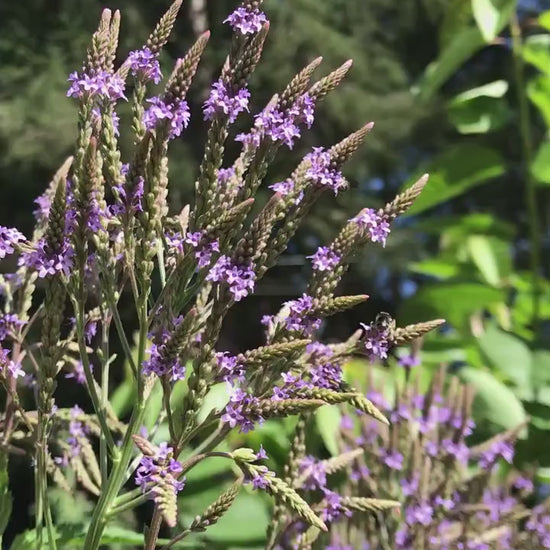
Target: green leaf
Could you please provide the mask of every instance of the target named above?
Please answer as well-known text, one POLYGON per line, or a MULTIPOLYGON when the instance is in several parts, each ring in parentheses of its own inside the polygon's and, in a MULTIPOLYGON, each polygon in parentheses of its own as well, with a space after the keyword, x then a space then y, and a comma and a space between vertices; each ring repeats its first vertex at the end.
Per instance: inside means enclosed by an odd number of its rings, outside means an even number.
POLYGON ((546 29, 550 31, 550 10, 549 10, 540 14, 538 20, 539 25, 546 29))
POLYGON ((315 420, 317 428, 328 451, 335 457, 339 452, 338 438, 341 419, 341 412, 336 406, 326 405, 316 410, 315 415, 315 420))
POLYGON ((496 99, 489 97, 479 97, 468 101, 450 105, 448 109, 449 120, 461 134, 483 134, 500 129, 507 124, 511 117, 511 112, 506 102, 501 99, 496 99))
POLYGON ((506 24, 515 8, 517 0, 472 0, 472 8, 475 20, 483 36, 484 40, 488 43, 492 42, 506 24))
POLYGON ((483 356, 494 371, 499 373, 505 377, 509 382, 513 383, 525 398, 531 397, 532 393, 531 378, 533 358, 530 350, 524 342, 512 334, 501 330, 495 324, 489 324, 485 332, 478 339, 478 344, 483 356))
POLYGON ((550 468, 546 467, 544 468, 539 468, 536 473, 536 478, 540 483, 544 483, 545 484, 550 485, 550 468))
POLYGON ((510 274, 512 270, 511 259, 510 261, 511 247, 510 242, 498 238, 490 237, 483 235, 471 235, 466 238, 466 247, 473 262, 487 283, 493 286, 498 286, 502 283, 504 278, 510 274))
MULTIPOLYGON (((405 215, 417 214, 462 194, 468 190, 498 176, 502 175, 505 171, 504 161, 500 153, 490 148, 473 144, 462 144, 446 150, 426 166, 417 174, 429 172, 430 179, 426 187, 405 215)), ((405 189, 417 181, 418 177, 414 177, 406 184, 405 189)))
POLYGON ((522 53, 524 60, 534 66, 543 73, 550 75, 550 35, 546 34, 530 35, 525 41, 522 47, 522 53))
POLYGON ((539 110, 547 127, 550 128, 550 79, 545 75, 538 75, 538 76, 530 80, 527 85, 527 94, 530 100, 539 110))
POLYGON ((532 358, 531 383, 534 390, 538 400, 550 405, 550 378, 550 350, 542 349, 533 351, 532 358), (548 395, 548 399, 544 398, 548 395))
MULTIPOLYGON (((241 491, 234 503, 222 517, 218 523, 208 528, 205 534, 209 540, 221 543, 225 545, 230 544, 257 543, 265 540, 266 529, 270 520, 266 500, 261 493, 256 492, 250 493, 241 491)), ((200 514, 200 509, 195 512, 200 514)))
POLYGON ((469 26, 455 32, 450 41, 439 55, 438 59, 429 65, 414 90, 422 101, 429 101, 444 83, 455 73, 457 69, 484 45, 484 40, 478 28, 473 26, 469 26))
POLYGON ((540 146, 531 165, 530 169, 533 176, 539 183, 550 184, 550 141, 545 141, 540 146))
POLYGON ((454 277, 460 272, 460 267, 458 266, 456 261, 446 260, 436 258, 434 259, 430 259, 414 263, 409 266, 409 270, 415 273, 426 275, 442 279, 446 279, 454 277))
MULTIPOLYGON (((478 424, 482 424, 482 428, 493 434, 513 428, 526 421, 527 417, 522 404, 512 391, 505 385, 494 377, 490 372, 469 367, 465 367, 458 372, 459 378, 465 383, 472 385, 475 391, 475 396, 473 404, 473 416, 478 424)), ((522 438, 526 435, 522 433, 522 438)))
POLYGON ((7 467, 7 457, 3 454, 0 458, 0 533, 0 540, 5 531, 11 515, 13 503, 12 495, 9 489, 9 477, 7 467))
POLYGON ((504 301, 504 293, 499 289, 475 283, 443 283, 423 287, 418 293, 404 303, 398 317, 400 325, 436 318, 445 318, 452 325, 457 328, 465 328, 471 315, 475 312, 500 302, 504 301))

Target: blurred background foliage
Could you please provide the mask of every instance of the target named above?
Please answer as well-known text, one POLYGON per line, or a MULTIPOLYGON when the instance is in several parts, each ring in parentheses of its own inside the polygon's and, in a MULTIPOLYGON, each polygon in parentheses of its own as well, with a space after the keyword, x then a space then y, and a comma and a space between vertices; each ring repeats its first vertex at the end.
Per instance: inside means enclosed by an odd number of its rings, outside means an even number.
MULTIPOLYGON (((260 318, 303 290, 308 272, 306 256, 333 236, 342 222, 365 206, 378 206, 425 172, 432 174, 428 187, 407 216, 398 221, 385 250, 371 247, 356 263, 343 284, 342 293, 367 292, 372 297, 364 307, 330 321, 321 334, 327 340, 348 336, 361 321, 371 321, 376 311, 387 310, 402 324, 443 316, 448 322, 444 329, 426 339, 422 349, 422 382, 428 384, 430 373, 442 365, 476 387, 475 415, 480 439, 530 418, 515 461, 535 467, 541 481, 550 483, 550 350, 549 219, 550 167, 550 4, 543 0, 265 0, 265 7, 272 25, 262 61, 252 81, 253 109, 257 111, 304 65, 321 54, 326 72, 351 57, 355 64, 344 85, 321 106, 314 127, 295 150, 279 159, 268 176, 270 183, 284 179, 311 145, 330 145, 371 119, 377 123, 362 151, 346 169, 353 189, 318 205, 307 225, 300 231, 280 265, 259 286, 257 295, 235 309, 224 330, 222 348, 234 351, 261 344, 260 318)), ((72 150, 76 129, 74 103, 65 98, 68 73, 78 68, 104 2, 96 0, 29 0, 0 3, 0 222, 29 232, 34 198, 43 191, 52 173, 72 150)), ((221 22, 235 4, 227 0, 187 0, 161 62, 166 76, 172 63, 206 27, 214 31, 190 98, 195 121, 173 148, 171 160, 171 198, 174 211, 188 203, 204 140, 200 107, 223 60, 230 36, 221 22)), ((212 530, 212 549, 221 540, 252 547, 263 535, 268 512, 256 497, 244 493, 233 513, 212 530), (235 529, 237 517, 248 517, 247 529, 235 529)), ((169 0, 110 0, 109 6, 122 11, 122 36, 119 60, 143 43, 152 25, 166 9, 169 0)), ((293 425, 270 422, 238 442, 256 447, 262 442, 275 462, 283 463, 293 425)), ((199 490, 224 483, 224 466, 212 461, 192 471, 181 509, 195 511, 199 490)), ((327 407, 318 412, 319 447, 331 453, 338 424, 338 409, 327 407)), ((131 405, 132 396, 122 374, 113 405, 122 415, 131 405)), ((358 361, 348 367, 348 377, 365 385, 364 364, 358 361)), ((131 544, 118 526, 112 532, 112 543, 131 544)), ((393 359, 379 369, 400 376, 393 359)), ((59 496, 60 511, 72 522, 67 503, 59 496)), ((212 392, 208 406, 225 397, 212 392)), ((211 495, 201 491, 206 503, 211 495)))

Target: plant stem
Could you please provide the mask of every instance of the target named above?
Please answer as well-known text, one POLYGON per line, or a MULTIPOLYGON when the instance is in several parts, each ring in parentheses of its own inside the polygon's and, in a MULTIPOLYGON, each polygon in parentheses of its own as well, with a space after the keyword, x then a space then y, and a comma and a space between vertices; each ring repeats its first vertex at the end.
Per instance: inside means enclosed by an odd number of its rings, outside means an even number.
POLYGON ((536 333, 539 324, 540 310, 541 286, 540 276, 541 260, 540 256, 541 242, 540 225, 537 207, 536 184, 530 170, 533 157, 533 149, 529 105, 526 90, 522 52, 522 37, 517 15, 513 13, 510 23, 514 68, 514 75, 519 111, 520 133, 523 157, 525 184, 525 198, 528 216, 530 241, 530 264, 532 280, 532 304, 533 308, 532 319, 533 328, 536 333))
MULTIPOLYGON (((113 502, 124 483, 126 470, 132 456, 134 446, 132 437, 141 426, 146 407, 146 402, 142 377, 138 372, 137 381, 137 388, 138 392, 137 404, 134 408, 119 452, 113 459, 113 466, 105 487, 102 487, 100 498, 95 507, 85 541, 83 550, 97 550, 101 541, 102 534, 109 518, 113 502)), ((140 299, 138 311, 139 317, 138 365, 141 365, 144 359, 147 340, 147 301, 146 292, 140 299)))
POLYGON ((152 520, 147 533, 146 541, 144 546, 144 550, 155 550, 162 521, 162 514, 159 505, 155 503, 155 506, 152 520))
MULTIPOLYGON (((102 358, 101 381, 101 404, 104 410, 106 411, 108 405, 109 385, 109 368, 110 364, 109 357, 109 332, 111 316, 104 312, 102 323, 102 358)), ((106 483, 108 475, 108 457, 106 439, 102 437, 100 439, 100 465, 102 486, 106 483)))

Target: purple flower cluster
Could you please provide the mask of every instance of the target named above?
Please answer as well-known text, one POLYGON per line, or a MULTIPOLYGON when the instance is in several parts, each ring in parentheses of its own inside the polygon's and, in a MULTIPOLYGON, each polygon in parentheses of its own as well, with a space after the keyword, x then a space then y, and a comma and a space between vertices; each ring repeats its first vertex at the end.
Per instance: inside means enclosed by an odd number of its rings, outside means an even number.
POLYGON ((207 280, 215 282, 222 282, 227 284, 234 300, 239 301, 245 297, 254 290, 255 282, 255 274, 252 266, 240 266, 233 264, 229 257, 222 255, 210 270, 206 278, 207 280))
POLYGON ((181 364, 179 357, 167 357, 166 352, 166 338, 165 341, 159 345, 152 343, 148 351, 149 355, 149 358, 143 362, 143 374, 146 375, 154 374, 160 377, 168 376, 172 383, 185 378, 186 370, 185 366, 181 364))
POLYGON ((232 385, 239 383, 244 385, 245 379, 245 370, 243 365, 239 363, 238 358, 229 354, 228 352, 218 352, 216 355, 216 362, 220 375, 224 381, 232 385))
POLYGON ((17 331, 26 324, 26 321, 21 320, 16 314, 11 314, 0 314, 0 343, 10 336, 10 334, 17 331))
POLYGON ((239 114, 244 111, 248 111, 248 104, 250 96, 250 92, 245 88, 240 89, 236 92, 232 93, 220 78, 218 81, 213 84, 209 97, 204 104, 204 120, 211 120, 218 114, 222 113, 228 117, 230 123, 234 122, 239 114))
POLYGON ((336 169, 332 163, 330 153, 321 147, 315 147, 312 152, 304 158, 310 162, 310 166, 306 173, 306 177, 315 184, 321 187, 330 189, 336 194, 348 185, 340 170, 336 169))
POLYGON ((20 363, 14 361, 9 359, 9 351, 1 347, 0 348, 0 367, 5 377, 11 377, 16 379, 20 377, 24 377, 25 373, 22 368, 20 363))
POLYGON ((40 278, 61 274, 69 276, 73 268, 74 256, 74 250, 71 243, 68 238, 65 238, 60 249, 55 251, 48 250, 45 240, 41 239, 36 245, 35 250, 23 253, 19 261, 19 265, 24 265, 31 269, 35 270, 40 278))
POLYGON ((495 465, 499 458, 503 458, 507 463, 512 464, 514 455, 514 447, 509 441, 503 440, 497 440, 485 451, 479 456, 479 466, 485 470, 495 465))
POLYGON ((322 462, 310 455, 303 457, 299 465, 299 476, 303 478, 302 487, 307 490, 321 490, 326 489, 327 483, 327 475, 326 470, 322 462))
POLYGON ((287 330, 294 331, 302 331, 306 334, 311 334, 316 330, 318 330, 321 324, 321 319, 310 314, 313 308, 313 298, 307 294, 303 294, 300 298, 285 303, 285 305, 289 310, 285 323, 287 330))
POLYGON ((299 97, 289 109, 283 110, 279 109, 277 105, 268 107, 256 116, 255 126, 251 133, 247 134, 239 134, 235 139, 249 146, 258 146, 264 136, 269 137, 273 142, 284 143, 289 149, 293 148, 295 139, 299 138, 301 135, 299 124, 305 124, 309 129, 313 123, 314 117, 314 100, 307 94, 302 95, 304 96, 299 97))
POLYGON ((165 121, 169 123, 169 128, 168 137, 172 139, 181 135, 183 129, 187 127, 190 119, 190 113, 188 105, 185 100, 166 101, 159 97, 154 97, 146 100, 151 105, 144 113, 143 118, 143 122, 147 130, 154 130, 158 125, 160 121, 165 121))
POLYGON ((9 255, 13 254, 15 251, 15 247, 17 243, 22 242, 26 240, 25 236, 15 228, 8 228, 0 225, 0 259, 2 259, 9 255))
POLYGON ((126 99, 124 92, 125 84, 120 76, 103 71, 93 72, 87 73, 83 72, 80 76, 76 71, 70 74, 68 80, 71 84, 67 94, 68 97, 81 98, 88 98, 99 97, 115 101, 121 98, 126 99))
POLYGON ((258 399, 240 388, 235 388, 221 418, 221 420, 232 428, 239 426, 242 433, 246 433, 254 429, 255 423, 262 424, 264 420, 261 416, 253 412, 253 408, 257 404, 258 399))
POLYGON ((144 493, 150 489, 156 501, 157 495, 162 497, 157 491, 157 487, 161 481, 163 486, 170 485, 176 495, 185 487, 185 478, 179 480, 178 478, 182 471, 182 466, 180 462, 173 457, 173 449, 165 442, 158 444, 156 455, 152 456, 143 456, 136 471, 135 482, 141 489, 144 493))
POLYGON ((86 380, 83 365, 81 361, 78 361, 74 364, 73 371, 65 374, 65 379, 74 379, 78 384, 82 385, 86 385, 86 380))
POLYGON ((247 9, 247 7, 239 7, 224 20, 224 23, 229 23, 233 30, 244 35, 249 34, 254 34, 260 31, 263 25, 268 22, 264 13, 257 9, 247 9))
POLYGON ((121 216, 127 214, 134 214, 139 212, 143 212, 143 207, 142 203, 144 192, 144 181, 143 177, 139 177, 133 189, 128 193, 127 185, 123 183, 112 187, 116 194, 116 203, 109 206, 110 213, 115 216, 121 216))
POLYGON ((356 223, 361 229, 367 233, 372 242, 380 242, 385 247, 387 237, 390 232, 390 225, 388 221, 385 217, 380 215, 373 209, 365 208, 358 215, 350 220, 356 223))
POLYGON ((341 260, 341 257, 329 247, 319 247, 316 252, 312 256, 308 256, 312 261, 312 266, 314 270, 319 271, 329 271, 335 268, 341 260))
POLYGON ((83 423, 78 419, 83 414, 83 410, 76 405, 71 410, 70 414, 69 429, 69 435, 67 442, 70 448, 70 456, 75 457, 80 454, 81 446, 81 439, 86 437, 87 429, 83 423))
POLYGON ((188 244, 194 249, 195 257, 197 260, 199 268, 207 267, 211 262, 213 254, 220 252, 219 242, 216 240, 206 240, 204 231, 199 231, 187 234, 184 240, 188 244))
POLYGON ((126 62, 129 67, 132 74, 136 77, 143 81, 148 81, 152 80, 156 85, 160 82, 162 75, 157 57, 148 47, 144 47, 144 48, 130 52, 126 62))
POLYGON ((550 549, 550 513, 545 505, 539 505, 533 509, 533 513, 526 523, 526 529, 532 536, 534 540, 532 541, 539 544, 543 548, 550 549))
POLYGON ((364 337, 365 349, 368 357, 371 362, 378 360, 382 360, 388 358, 388 353, 391 343, 389 339, 389 334, 387 330, 382 330, 376 327, 372 324, 368 325, 361 323, 361 325, 364 330, 364 337))

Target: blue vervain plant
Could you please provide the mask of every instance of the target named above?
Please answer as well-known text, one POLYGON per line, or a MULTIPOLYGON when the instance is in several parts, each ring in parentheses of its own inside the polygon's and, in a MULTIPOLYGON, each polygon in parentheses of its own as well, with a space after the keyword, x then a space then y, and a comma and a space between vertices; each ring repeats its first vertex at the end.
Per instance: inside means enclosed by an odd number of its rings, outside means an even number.
MULTIPOLYGON (((182 2, 176 0, 155 28, 144 47, 130 53, 122 65, 115 69, 120 14, 104 10, 81 71, 70 74, 68 95, 78 103, 78 136, 74 155, 63 164, 38 202, 35 231, 29 240, 16 229, 0 227, 0 258, 19 254, 17 271, 2 276, 1 379, 8 395, 2 422, 2 503, 10 502, 6 479, 8 454, 27 454, 34 458, 35 504, 34 548, 55 550, 64 541, 52 517, 49 489, 51 482, 69 490, 68 472, 73 471, 78 486, 97 498, 85 535, 84 550, 97 550, 109 521, 151 499, 155 507, 144 537, 144 549, 157 548, 161 526, 176 527, 178 494, 185 489, 185 476, 193 467, 212 456, 230 460, 240 473, 234 484, 162 547, 171 548, 191 533, 204 531, 230 508, 243 482, 274 496, 274 518, 269 529, 267 546, 310 548, 338 515, 359 511, 381 518, 380 513, 399 506, 394 479, 384 471, 365 497, 343 496, 327 489, 320 503, 308 493, 323 486, 308 481, 317 463, 304 467, 305 425, 311 412, 326 404, 348 404, 379 424, 372 432, 392 441, 383 461, 390 469, 405 459, 398 453, 400 416, 390 429, 379 404, 343 381, 342 363, 356 354, 385 360, 391 346, 414 341, 443 322, 439 320, 399 328, 384 314, 342 343, 328 346, 314 340, 322 319, 364 302, 369 296, 336 296, 336 290, 355 253, 369 242, 385 244, 392 221, 412 204, 427 182, 426 175, 380 210, 365 208, 348 221, 330 244, 319 248, 312 257, 312 273, 306 294, 286 303, 277 314, 261 319, 266 327, 266 345, 233 356, 216 348, 223 322, 231 307, 251 294, 262 277, 273 267, 315 202, 326 192, 338 193, 349 186, 341 170, 373 127, 368 124, 330 148, 316 147, 306 155, 286 180, 268 186, 275 192, 256 216, 251 212, 255 196, 281 146, 292 149, 304 130, 313 124, 316 107, 346 77, 351 61, 312 83, 320 58, 311 62, 256 115, 250 130, 233 137, 243 148, 234 163, 226 162, 225 147, 236 118, 250 111, 248 81, 261 56, 269 25, 258 1, 245 1, 224 21, 234 29, 230 51, 202 111, 208 127, 203 159, 198 170, 194 203, 175 215, 168 210, 169 144, 183 133, 191 116, 186 97, 209 37, 208 31, 178 60, 160 95, 149 97, 149 84, 163 81, 158 56, 169 36, 182 2), (262 465, 264 449, 216 450, 234 428, 247 433, 266 419, 300 415, 290 459, 282 478, 262 465), (132 373, 136 398, 129 418, 118 418, 110 401, 111 366, 120 367, 114 349, 121 349, 132 373), (62 373, 85 386, 94 412, 87 415, 80 407, 58 408, 55 403, 57 380, 62 373), (119 145, 117 102, 131 102, 133 149, 125 164, 119 145), (225 382, 231 392, 227 404, 202 418, 198 414, 211 388, 225 382), (162 388, 163 404, 150 435, 143 428, 154 387, 162 388), (129 298, 137 330, 135 339, 122 317, 122 298, 129 298), (24 406, 21 391, 30 385, 36 405, 24 406), (170 440, 158 443, 153 434, 166 425, 170 440), (298 535, 287 544, 293 528, 298 535)), ((345 450, 345 454, 322 464, 325 474, 361 461, 362 450, 345 450)), ((427 477, 426 461, 413 444, 411 470, 427 477)), ((374 547, 389 548, 370 519, 368 536, 374 547)))

